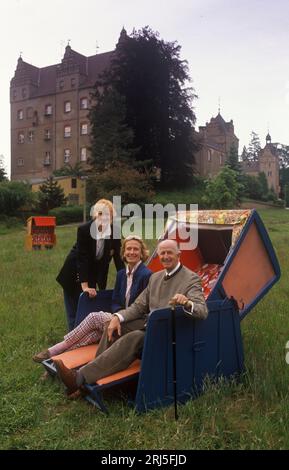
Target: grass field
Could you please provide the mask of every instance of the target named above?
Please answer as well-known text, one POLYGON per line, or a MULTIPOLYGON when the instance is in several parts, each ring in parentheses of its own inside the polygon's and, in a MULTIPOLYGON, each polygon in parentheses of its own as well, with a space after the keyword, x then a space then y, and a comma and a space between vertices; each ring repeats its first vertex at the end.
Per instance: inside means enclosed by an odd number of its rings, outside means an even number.
MULTIPOLYGON (((179 420, 175 423, 173 407, 158 410, 139 416, 126 403, 125 399, 111 393, 105 395, 111 414, 106 417, 84 401, 70 401, 64 396, 62 384, 52 379, 42 380, 43 369, 31 361, 32 354, 61 339, 66 330, 61 289, 55 281, 55 277, 75 239, 77 227, 58 227, 57 232, 58 242, 56 247, 49 251, 25 252, 23 247, 25 233, 23 228, 0 229, 0 270, 1 274, 0 295, 0 358, 1 364, 0 387, 1 416, 0 425, 0 449, 9 449, 182 449, 289 449, 289 366, 285 361, 285 346, 289 338, 289 213, 284 210, 259 210, 268 229, 283 271, 281 279, 242 323, 246 371, 240 382, 208 385, 206 392, 199 398, 179 407, 179 420)), ((109 286, 113 285, 115 270, 111 268, 109 286)))

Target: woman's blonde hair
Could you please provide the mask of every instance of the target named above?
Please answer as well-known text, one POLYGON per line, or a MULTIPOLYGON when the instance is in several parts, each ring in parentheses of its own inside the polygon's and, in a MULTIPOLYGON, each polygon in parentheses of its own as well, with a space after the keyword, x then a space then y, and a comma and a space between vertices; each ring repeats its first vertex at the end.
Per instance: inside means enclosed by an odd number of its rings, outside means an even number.
POLYGON ((149 256, 149 251, 145 243, 140 237, 136 236, 128 236, 122 241, 121 252, 121 259, 122 257, 123 261, 126 261, 124 254, 125 249, 127 241, 135 240, 138 242, 139 242, 141 249, 141 259, 143 262, 147 260, 149 256))
POLYGON ((91 213, 92 218, 94 219, 97 217, 98 213, 102 211, 104 205, 109 211, 111 223, 112 221, 114 216, 116 216, 116 212, 112 202, 106 199, 100 199, 92 206, 91 213))

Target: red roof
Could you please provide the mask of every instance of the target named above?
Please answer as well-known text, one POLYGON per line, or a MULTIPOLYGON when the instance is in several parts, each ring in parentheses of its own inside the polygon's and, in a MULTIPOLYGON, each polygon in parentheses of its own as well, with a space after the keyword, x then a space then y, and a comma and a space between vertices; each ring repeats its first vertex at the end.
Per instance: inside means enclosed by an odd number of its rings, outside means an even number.
POLYGON ((56 218, 51 216, 52 217, 34 216, 36 217, 32 217, 32 222, 33 220, 34 225, 39 226, 56 226, 56 218))

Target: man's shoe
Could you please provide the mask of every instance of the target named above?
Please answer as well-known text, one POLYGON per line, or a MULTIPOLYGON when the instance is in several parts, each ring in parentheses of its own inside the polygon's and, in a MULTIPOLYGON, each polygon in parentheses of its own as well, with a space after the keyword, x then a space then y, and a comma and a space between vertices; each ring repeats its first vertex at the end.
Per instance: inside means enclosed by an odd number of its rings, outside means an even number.
POLYGON ((70 395, 77 391, 79 388, 78 384, 77 386, 76 376, 76 372, 77 371, 68 369, 60 359, 58 360, 54 360, 54 364, 59 378, 63 382, 67 389, 67 395, 70 395))
POLYGON ((40 363, 45 360, 50 358, 50 355, 48 350, 44 350, 33 356, 33 361, 36 362, 40 363))

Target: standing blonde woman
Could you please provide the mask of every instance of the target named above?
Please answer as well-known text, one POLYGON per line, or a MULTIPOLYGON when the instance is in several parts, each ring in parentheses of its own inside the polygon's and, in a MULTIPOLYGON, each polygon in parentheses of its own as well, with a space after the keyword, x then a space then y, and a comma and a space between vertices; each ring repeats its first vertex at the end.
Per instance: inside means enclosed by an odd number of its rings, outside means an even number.
POLYGON ((117 271, 123 268, 124 264, 120 255, 121 243, 120 239, 114 239, 111 226, 114 213, 114 209, 112 204, 109 200, 101 199, 93 206, 92 215, 92 220, 80 226, 77 232, 77 240, 67 257, 56 279, 63 288, 66 313, 69 332, 74 328, 79 296, 82 292, 87 292, 90 297, 96 297, 96 287, 101 290, 106 288, 109 265, 113 257, 117 271), (97 232, 102 233, 102 237, 97 236, 97 232))
POLYGON ((98 342, 102 335, 105 324, 111 320, 112 314, 131 305, 142 291, 146 288, 150 277, 152 273, 144 264, 148 256, 148 251, 142 239, 133 236, 129 236, 123 241, 121 251, 121 257, 127 264, 126 269, 123 269, 118 272, 112 298, 112 313, 100 311, 91 313, 73 330, 65 336, 63 341, 35 355, 32 359, 36 362, 40 362, 53 356, 60 354, 65 351, 75 349, 79 347, 98 342))

